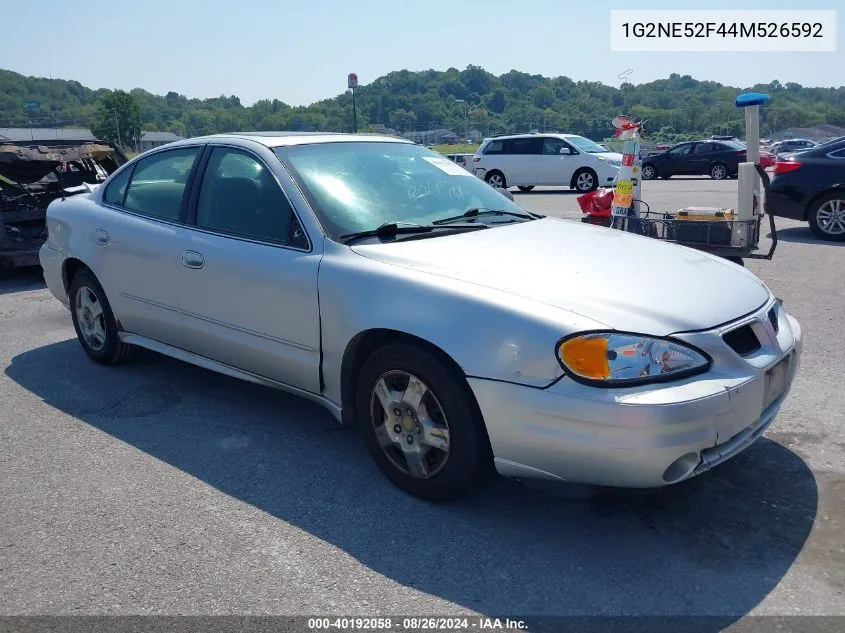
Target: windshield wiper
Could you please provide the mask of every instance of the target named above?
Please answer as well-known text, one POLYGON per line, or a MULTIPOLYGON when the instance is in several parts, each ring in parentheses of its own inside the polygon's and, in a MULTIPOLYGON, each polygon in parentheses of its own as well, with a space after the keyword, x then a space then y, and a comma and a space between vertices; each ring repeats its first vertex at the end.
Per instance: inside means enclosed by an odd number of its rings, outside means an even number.
MULTIPOLYGON (((340 235, 339 238, 344 244, 350 244, 361 239, 372 237, 393 237, 402 234, 429 233, 442 227, 433 225, 407 224, 403 224, 402 223, 386 223, 381 225, 375 229, 362 231, 340 235)), ((475 229, 488 228, 484 225, 469 224, 457 226, 449 226, 450 229, 475 229)))
POLYGON ((532 219, 538 217, 542 217, 529 212, 518 212, 496 209, 471 208, 460 215, 437 220, 431 224, 440 225, 447 224, 483 215, 505 215, 517 217, 525 219, 532 219))

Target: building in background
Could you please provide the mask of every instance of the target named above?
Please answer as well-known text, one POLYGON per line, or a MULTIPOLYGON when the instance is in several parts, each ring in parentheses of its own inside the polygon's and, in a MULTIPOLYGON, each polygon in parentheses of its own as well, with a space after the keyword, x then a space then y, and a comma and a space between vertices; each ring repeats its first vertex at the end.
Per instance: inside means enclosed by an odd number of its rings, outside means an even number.
POLYGON ((171 132, 166 132, 146 131, 141 134, 139 151, 144 152, 157 147, 173 142, 178 141, 183 139, 183 137, 171 132))

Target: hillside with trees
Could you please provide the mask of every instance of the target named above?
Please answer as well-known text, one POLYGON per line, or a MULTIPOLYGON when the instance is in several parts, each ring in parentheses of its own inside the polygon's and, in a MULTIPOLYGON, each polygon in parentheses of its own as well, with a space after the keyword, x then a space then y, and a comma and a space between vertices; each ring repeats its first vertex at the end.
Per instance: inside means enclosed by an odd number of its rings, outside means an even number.
MULTIPOLYGON (((743 113, 733 106, 734 97, 743 90, 753 89, 770 93, 773 102, 762 110, 762 135, 782 129, 826 124, 845 126, 845 88, 808 88, 794 83, 733 87, 676 74, 650 83, 617 87, 562 77, 548 78, 514 70, 498 77, 474 65, 462 70, 411 72, 403 69, 381 77, 356 90, 358 131, 391 131, 405 135, 416 133, 419 141, 434 142, 426 133, 450 130, 460 137, 535 130, 567 131, 601 139, 610 135, 609 119, 622 112, 647 121, 647 130, 653 139, 672 141, 708 134, 744 134, 743 113)), ((0 69, 0 127, 37 126, 87 127, 114 138, 118 129, 135 140, 142 130, 172 131, 185 137, 227 131, 264 130, 352 131, 352 98, 349 92, 302 107, 291 106, 278 99, 264 99, 245 107, 236 95, 205 99, 189 98, 174 91, 159 96, 138 88, 129 92, 89 89, 76 81, 29 77, 0 69)))

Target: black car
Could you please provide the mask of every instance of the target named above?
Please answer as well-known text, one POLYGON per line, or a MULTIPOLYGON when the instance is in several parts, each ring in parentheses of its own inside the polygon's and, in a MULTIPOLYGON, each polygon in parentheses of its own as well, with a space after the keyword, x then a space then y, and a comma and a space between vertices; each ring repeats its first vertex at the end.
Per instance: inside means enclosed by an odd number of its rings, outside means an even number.
POLYGON ((842 137, 776 162, 766 201, 766 210, 774 216, 807 221, 812 231, 820 238, 833 241, 845 241, 845 137, 842 137))
POLYGON ((724 179, 737 176, 739 163, 746 161, 746 145, 737 141, 715 140, 703 140, 677 144, 665 151, 647 156, 642 163, 642 176, 645 181, 657 178, 668 178, 675 175, 708 175, 714 179, 724 179))

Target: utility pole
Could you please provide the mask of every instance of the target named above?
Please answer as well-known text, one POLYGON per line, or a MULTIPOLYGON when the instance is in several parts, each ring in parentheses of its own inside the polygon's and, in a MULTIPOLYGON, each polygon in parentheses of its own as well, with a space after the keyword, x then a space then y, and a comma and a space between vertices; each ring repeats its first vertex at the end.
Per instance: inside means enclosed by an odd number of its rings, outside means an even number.
POLYGON ((353 118, 353 133, 357 133, 357 110, 356 103, 355 92, 358 87, 358 77, 356 73, 348 73, 348 88, 352 94, 353 118))
POLYGON ((116 109, 113 109, 114 118, 115 122, 117 135, 118 139, 118 147, 122 149, 122 144, 120 135, 120 131, 118 118, 117 116, 116 109))

